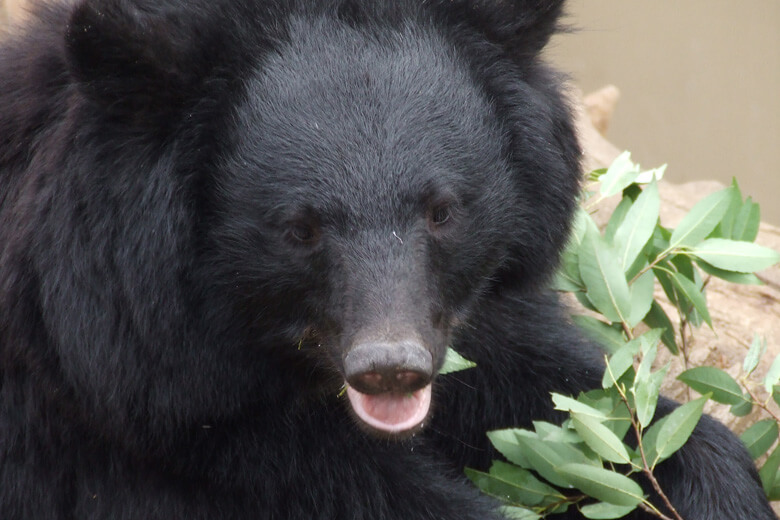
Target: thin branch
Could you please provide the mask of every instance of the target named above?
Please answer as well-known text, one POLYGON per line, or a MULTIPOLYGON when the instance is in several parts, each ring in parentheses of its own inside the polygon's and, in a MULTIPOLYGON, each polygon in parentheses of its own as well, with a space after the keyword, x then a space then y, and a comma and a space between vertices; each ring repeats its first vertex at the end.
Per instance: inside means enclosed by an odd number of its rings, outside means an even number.
POLYGON ((746 380, 742 378, 742 385, 750 396, 754 403, 761 408, 766 412, 776 421, 780 424, 780 417, 767 406, 765 402, 761 401, 748 384, 746 380))
POLYGON ((636 280, 648 271, 655 267, 655 266, 666 258, 673 249, 667 249, 658 255, 655 260, 642 269, 633 277, 629 283, 629 285, 633 284, 636 280))
POLYGON ((622 322, 621 320, 622 327, 626 335, 629 340, 633 340, 634 338, 633 332, 631 328, 627 322, 623 320, 622 322))
MULTIPOLYGON (((686 328, 691 329, 690 324, 685 316, 682 312, 679 312, 680 324, 679 330, 681 341, 680 350, 682 354, 683 365, 683 369, 686 370, 690 367, 689 354, 690 348, 688 336, 686 333, 686 328)), ((689 401, 692 399, 691 388, 686 385, 687 400, 689 401)), ((692 337, 692 331, 691 333, 691 339, 692 337)))
POLYGON ((545 516, 559 507, 565 504, 577 505, 580 502, 591 497, 582 493, 581 495, 574 495, 570 496, 564 495, 562 499, 544 506, 536 508, 535 511, 543 516, 545 516))
POLYGON ((653 514, 664 520, 675 520, 665 515, 656 508, 641 501, 637 506, 649 514, 653 514))
POLYGON ((650 511, 664 520, 683 520, 673 505, 660 486, 648 463, 642 442, 641 428, 637 421, 634 413, 622 388, 618 384, 616 387, 624 403, 629 410, 630 420, 637 438, 637 446, 639 450, 643 465, 642 471, 648 479, 656 492, 667 508, 673 514, 672 518, 668 517, 659 511, 651 504, 647 503, 654 511, 650 511))

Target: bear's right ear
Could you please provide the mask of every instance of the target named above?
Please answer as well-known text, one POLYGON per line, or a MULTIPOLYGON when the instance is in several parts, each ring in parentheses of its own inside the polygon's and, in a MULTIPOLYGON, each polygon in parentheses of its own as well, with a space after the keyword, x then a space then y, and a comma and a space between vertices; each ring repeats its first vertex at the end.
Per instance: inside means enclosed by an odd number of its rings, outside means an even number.
POLYGON ((560 30, 559 20, 564 10, 565 0, 435 0, 450 17, 458 24, 467 24, 476 28, 485 35, 487 39, 507 49, 511 55, 521 58, 528 58, 537 55, 556 31, 560 30))
POLYGON ((164 11, 153 2, 117 0, 85 0, 73 10, 66 30, 66 50, 70 71, 84 93, 112 117, 137 124, 157 125, 169 120, 174 111, 180 110, 213 62, 206 49, 209 44, 208 36, 198 29, 205 26, 194 13, 164 11))

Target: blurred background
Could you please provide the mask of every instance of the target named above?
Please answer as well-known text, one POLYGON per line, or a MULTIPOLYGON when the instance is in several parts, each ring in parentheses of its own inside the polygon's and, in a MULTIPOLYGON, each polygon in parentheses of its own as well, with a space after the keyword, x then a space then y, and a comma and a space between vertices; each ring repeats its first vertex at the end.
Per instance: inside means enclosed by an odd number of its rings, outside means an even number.
MULTIPOLYGON (((780 44, 780 0, 753 0, 742 2, 731 0, 658 0, 643 2, 620 0, 570 0, 568 23, 576 27, 575 33, 557 36, 548 50, 549 57, 571 76, 578 87, 586 93, 608 84, 616 85, 622 94, 606 137, 620 148, 632 150, 634 160, 649 168, 668 162, 667 180, 674 183, 713 178, 727 184, 736 175, 746 195, 752 195, 761 205, 763 220, 780 226, 780 44)), ((0 22, 17 17, 24 0, 0 0, 0 22)))
POLYGON ((631 150, 633 159, 648 168, 668 162, 666 179, 674 183, 713 178, 727 184, 736 175, 745 195, 752 195, 761 205, 763 220, 780 226, 780 0, 753 0, 742 2, 730 0, 656 0, 649 2, 618 0, 570 0, 568 23, 576 28, 574 33, 557 36, 548 51, 550 58, 571 76, 575 84, 586 93, 608 84, 617 86, 621 94, 606 137, 619 148, 631 150))

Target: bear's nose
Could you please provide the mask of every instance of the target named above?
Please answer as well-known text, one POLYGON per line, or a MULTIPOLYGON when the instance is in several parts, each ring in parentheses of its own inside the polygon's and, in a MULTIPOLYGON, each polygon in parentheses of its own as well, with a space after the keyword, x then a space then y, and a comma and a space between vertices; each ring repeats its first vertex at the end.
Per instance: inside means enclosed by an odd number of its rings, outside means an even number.
POLYGON ((344 358, 344 367, 346 379, 349 385, 359 392, 367 394, 376 394, 388 392, 400 393, 413 392, 426 386, 432 378, 433 366, 431 353, 421 344, 413 340, 390 342, 366 342, 358 344, 349 351, 344 358))

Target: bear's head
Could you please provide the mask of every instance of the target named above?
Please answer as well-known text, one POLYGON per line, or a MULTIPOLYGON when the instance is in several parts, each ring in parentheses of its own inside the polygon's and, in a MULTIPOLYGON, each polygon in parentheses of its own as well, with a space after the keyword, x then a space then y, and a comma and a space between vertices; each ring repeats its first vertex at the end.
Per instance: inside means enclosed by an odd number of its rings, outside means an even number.
MULTIPOLYGON (((535 290, 554 266, 577 182, 576 149, 557 95, 549 93, 554 79, 526 58, 517 63, 506 45, 462 20, 448 26, 448 4, 432 14, 418 6, 396 20, 389 12, 350 12, 350 19, 323 11, 305 16, 293 15, 286 22, 284 40, 247 75, 240 99, 232 108, 231 151, 218 163, 212 201, 215 221, 209 235, 214 267, 226 291, 233 291, 263 330, 286 329, 294 334, 279 343, 289 349, 299 345, 346 384, 346 395, 357 418, 375 431, 396 435, 419 427, 429 412, 432 382, 458 329, 466 326, 482 297, 513 284, 535 290)), ((539 6, 527 18, 550 14, 539 6)))
MULTIPOLYGON (((558 77, 542 64, 538 54, 554 31, 563 3, 537 0, 335 1, 126 2, 105 0, 77 6, 66 35, 68 68, 81 96, 75 106, 78 140, 102 143, 72 162, 92 183, 93 196, 113 201, 108 217, 91 208, 99 222, 112 218, 100 254, 115 257, 120 280, 83 296, 98 305, 108 305, 124 328, 96 340, 111 324, 74 316, 88 339, 107 344, 68 364, 78 387, 93 396, 117 395, 130 416, 172 408, 180 423, 236 412, 253 400, 274 399, 291 391, 337 394, 343 385, 356 418, 374 431, 396 436, 420 427, 428 413, 434 381, 448 348, 482 302, 504 289, 536 291, 549 277, 565 238, 578 187, 579 151, 558 77), (112 156, 113 181, 91 174, 112 156), (97 384, 83 374, 88 364, 108 371, 97 384), (150 294, 147 303, 127 296, 117 284, 150 294), (142 215, 138 203, 156 213, 142 215)), ((84 255, 97 255, 85 241, 84 255)))

